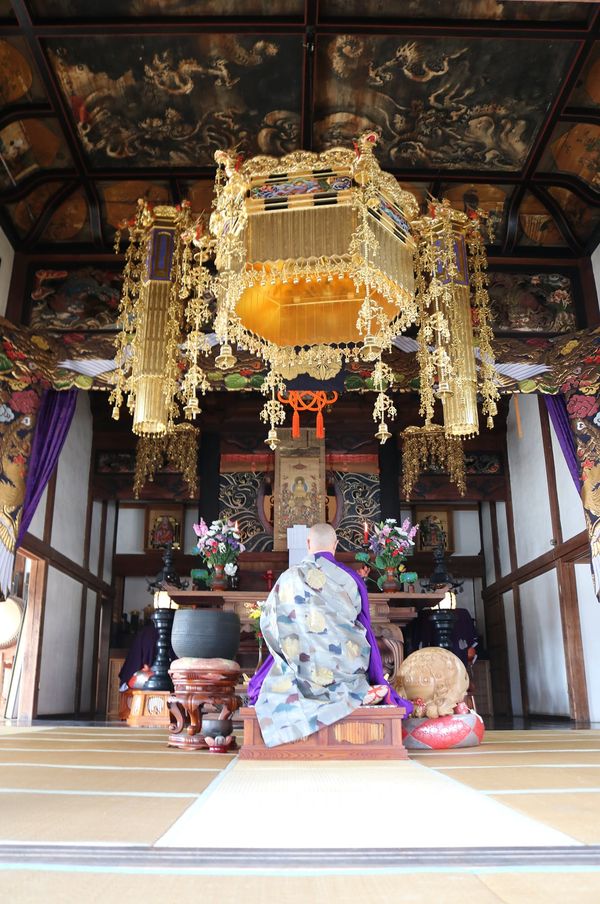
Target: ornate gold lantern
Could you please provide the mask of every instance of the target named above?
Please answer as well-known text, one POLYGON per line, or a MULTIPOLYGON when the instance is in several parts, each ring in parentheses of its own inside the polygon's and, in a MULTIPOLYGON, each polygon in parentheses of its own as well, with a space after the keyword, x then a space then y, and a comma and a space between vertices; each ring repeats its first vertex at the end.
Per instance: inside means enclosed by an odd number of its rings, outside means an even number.
MULTIPOLYGON (((160 206, 153 209, 143 201, 139 201, 137 215, 129 225, 130 242, 126 254, 123 291, 118 320, 121 331, 117 338, 117 359, 120 364, 110 399, 114 405, 113 416, 118 419, 124 393, 133 416, 133 432, 140 435, 165 435, 172 425, 177 409, 175 398, 180 389, 179 347, 182 337, 184 307, 179 282, 184 244, 182 240, 183 231, 191 226, 189 204, 180 208, 160 206)), ((117 248, 121 237, 118 232, 116 242, 117 248)))
POLYGON ((131 222, 117 349, 119 366, 112 398, 116 417, 125 395, 134 417, 134 431, 142 435, 162 435, 171 429, 181 401, 186 418, 194 418, 200 411, 196 394, 208 386, 199 358, 209 351, 207 329, 213 329, 220 347, 214 365, 226 371, 236 365, 236 345, 263 359, 269 370, 261 391, 268 397, 261 415, 268 428, 267 444, 277 447, 277 427, 286 417, 278 394, 285 392, 285 381, 305 373, 322 381, 334 377, 348 362, 372 362, 377 438, 383 443, 391 435, 386 422, 397 413, 389 394, 394 376, 382 357, 398 334, 417 323, 422 415, 430 426, 436 397, 442 401, 446 434, 465 437, 478 431, 477 395, 482 392, 484 413, 493 418, 496 396, 485 272, 486 262, 478 219, 454 210, 447 201, 431 205, 427 216, 420 216, 415 197, 402 189, 392 175, 381 171, 374 154, 376 135, 370 131, 359 138, 354 150, 338 147, 319 154, 299 150, 282 158, 259 156, 245 161, 218 150, 214 205, 207 228, 204 220, 192 221, 189 206, 152 208, 140 201, 136 218, 131 222), (216 276, 208 268, 209 258, 214 260, 216 276), (212 295, 217 310, 208 306, 212 295))
POLYGON ((422 218, 415 226, 420 238, 418 259, 419 345, 421 411, 427 425, 431 423, 436 395, 442 400, 445 431, 451 436, 466 437, 478 433, 479 427, 477 406, 478 380, 476 357, 478 352, 482 377, 479 388, 483 397, 483 410, 490 426, 497 409, 498 391, 494 381, 489 304, 484 270, 487 265, 481 232, 479 217, 471 217, 450 207, 449 201, 430 204, 429 215, 422 218))

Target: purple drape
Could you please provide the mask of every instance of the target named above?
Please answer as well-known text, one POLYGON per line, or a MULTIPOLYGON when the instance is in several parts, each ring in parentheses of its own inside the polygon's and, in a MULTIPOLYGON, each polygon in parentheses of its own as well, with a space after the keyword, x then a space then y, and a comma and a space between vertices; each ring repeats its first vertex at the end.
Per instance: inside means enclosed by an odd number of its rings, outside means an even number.
POLYGON ((25 497, 17 542, 17 547, 21 544, 30 524, 45 488, 55 468, 73 418, 78 389, 59 391, 49 389, 43 397, 37 419, 33 440, 27 475, 25 497))
MULTIPOLYGON (((389 699, 391 703, 405 707, 407 716, 411 713, 413 708, 412 703, 399 696, 393 687, 388 684, 384 677, 383 666, 376 638, 371 628, 368 592, 365 584, 355 570, 336 560, 332 553, 326 552, 315 553, 316 558, 325 557, 351 576, 355 581, 361 597, 361 611, 356 620, 365 627, 367 640, 371 648, 371 652, 368 671, 368 678, 371 685, 380 684, 387 684, 390 689, 389 699)), ((253 676, 248 687, 248 699, 250 704, 254 704, 258 697, 264 679, 268 673, 273 663, 273 657, 269 654, 260 668, 253 676)))
POLYGON ((576 446, 567 411, 565 399, 562 394, 553 395, 543 394, 549 416, 553 426, 570 473, 579 493, 581 489, 581 485, 578 461, 576 453, 576 446))

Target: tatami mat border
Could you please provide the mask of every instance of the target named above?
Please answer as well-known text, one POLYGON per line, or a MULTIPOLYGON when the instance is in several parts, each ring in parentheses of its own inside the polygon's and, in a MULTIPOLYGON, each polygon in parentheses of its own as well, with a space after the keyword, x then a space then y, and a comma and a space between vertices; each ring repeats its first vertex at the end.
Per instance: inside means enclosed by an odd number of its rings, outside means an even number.
POLYGON ((91 869, 137 870, 152 869, 208 869, 241 868, 269 870, 310 869, 349 869, 367 871, 374 869, 459 869, 500 868, 504 869, 533 868, 548 869, 554 867, 569 870, 600 867, 600 846, 508 848, 465 848, 343 849, 225 849, 158 848, 143 846, 21 844, 0 842, 0 869, 17 865, 21 868, 43 867, 91 869))

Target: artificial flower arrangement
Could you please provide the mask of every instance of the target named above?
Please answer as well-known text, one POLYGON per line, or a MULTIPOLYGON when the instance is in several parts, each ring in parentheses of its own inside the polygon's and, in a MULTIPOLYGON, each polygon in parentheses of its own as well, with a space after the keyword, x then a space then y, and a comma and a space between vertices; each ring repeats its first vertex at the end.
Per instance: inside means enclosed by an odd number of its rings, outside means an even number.
POLYGON ((407 555, 414 547, 415 543, 414 539, 419 526, 413 526, 408 518, 399 526, 396 519, 389 518, 373 527, 366 538, 368 549, 355 554, 355 559, 375 568, 379 575, 376 581, 378 587, 381 591, 389 576, 389 569, 393 569, 396 574, 396 579, 403 584, 411 584, 417 580, 417 574, 406 570, 404 563, 407 555))
POLYGON ((260 626, 260 619, 262 612, 262 601, 257 601, 251 602, 244 603, 244 607, 246 610, 256 637, 261 642, 263 638, 260 626))
POLYGON ((198 538, 197 547, 198 553, 205 561, 208 569, 214 569, 216 565, 224 565, 224 573, 230 577, 236 574, 238 568, 237 561, 239 554, 245 551, 245 547, 241 541, 240 533, 236 523, 225 519, 218 519, 213 521, 209 528, 202 518, 199 524, 192 525, 198 538))
POLYGON ((263 656, 263 650, 264 640, 260 624, 260 620, 262 612, 262 608, 264 601, 245 602, 244 605, 258 644, 258 659, 255 670, 261 665, 263 656))

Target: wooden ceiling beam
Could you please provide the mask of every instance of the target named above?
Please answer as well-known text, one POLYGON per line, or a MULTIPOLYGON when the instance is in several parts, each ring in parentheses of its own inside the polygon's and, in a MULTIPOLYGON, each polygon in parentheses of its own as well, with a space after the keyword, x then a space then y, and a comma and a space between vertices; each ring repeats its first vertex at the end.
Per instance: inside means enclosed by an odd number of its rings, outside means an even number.
POLYGON ((39 170, 28 177, 17 183, 17 185, 0 193, 0 206, 17 202, 25 198, 36 188, 49 182, 78 178, 78 174, 76 170, 70 167, 68 168, 47 169, 39 170))
POLYGON ((54 117, 54 113, 48 102, 31 102, 33 103, 13 104, 5 107, 0 114, 0 130, 3 129, 11 123, 17 121, 34 118, 39 119, 54 117))

